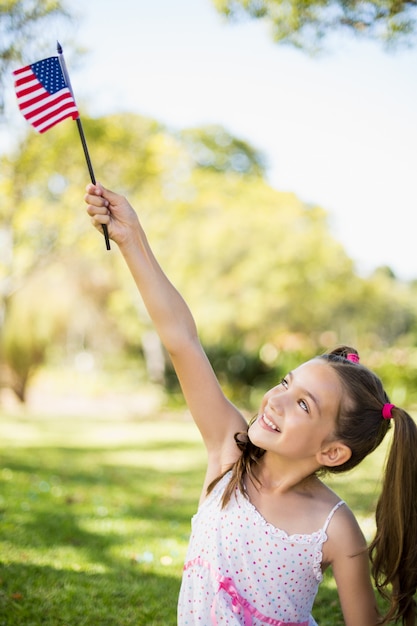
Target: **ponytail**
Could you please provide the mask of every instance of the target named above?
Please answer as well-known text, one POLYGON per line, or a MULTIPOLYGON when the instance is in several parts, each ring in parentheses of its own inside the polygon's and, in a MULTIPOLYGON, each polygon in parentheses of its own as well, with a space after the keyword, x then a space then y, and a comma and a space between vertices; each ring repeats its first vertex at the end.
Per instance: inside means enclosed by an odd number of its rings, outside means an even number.
POLYGON ((341 407, 337 422, 336 437, 348 445, 352 451, 352 456, 344 465, 331 468, 332 471, 343 471, 355 466, 380 444, 393 424, 393 437, 386 465, 382 489, 376 511, 376 535, 369 548, 373 576, 378 592, 389 601, 388 614, 379 622, 384 625, 397 620, 405 626, 415 626, 417 613, 414 597, 417 589, 417 426, 408 413, 391 404, 380 379, 372 372, 360 364, 357 352, 347 346, 342 346, 332 352, 320 357, 328 361, 337 372, 347 393, 348 402, 341 407))
POLYGON ((381 624, 387 624, 394 620, 400 620, 404 626, 416 626, 416 604, 413 597, 417 588, 417 426, 407 412, 393 406, 392 414, 394 425, 393 439, 386 465, 382 489, 376 511, 376 535, 369 548, 373 576, 378 592, 390 601, 389 611, 381 624))

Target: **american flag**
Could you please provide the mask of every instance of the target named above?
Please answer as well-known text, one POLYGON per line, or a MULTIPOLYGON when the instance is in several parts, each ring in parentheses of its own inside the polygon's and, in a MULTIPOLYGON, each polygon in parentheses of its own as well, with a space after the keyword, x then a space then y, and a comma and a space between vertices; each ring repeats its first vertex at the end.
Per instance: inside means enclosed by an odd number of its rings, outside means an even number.
POLYGON ((69 117, 75 120, 79 115, 75 101, 66 83, 58 57, 54 56, 34 63, 14 71, 15 81, 15 88, 19 107, 23 115, 34 127, 38 132, 42 133, 61 121, 69 117))

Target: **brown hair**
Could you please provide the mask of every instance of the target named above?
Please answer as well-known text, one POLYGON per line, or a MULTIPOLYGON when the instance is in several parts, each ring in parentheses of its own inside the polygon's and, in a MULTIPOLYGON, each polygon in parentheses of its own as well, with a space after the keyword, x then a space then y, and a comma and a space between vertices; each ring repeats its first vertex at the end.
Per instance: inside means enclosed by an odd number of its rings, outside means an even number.
MULTIPOLYGON (((347 445, 352 453, 350 459, 340 466, 324 468, 325 471, 336 473, 350 470, 361 462, 367 455, 378 447, 394 422, 393 437, 386 465, 381 494, 376 507, 376 534, 369 548, 373 579, 379 593, 390 601, 389 611, 380 624, 387 624, 394 620, 401 620, 404 626, 415 626, 416 606, 413 597, 417 588, 417 427, 408 413, 395 406, 392 411, 393 420, 383 419, 382 409, 389 399, 379 378, 366 367, 349 359, 348 355, 357 354, 356 350, 347 346, 343 346, 316 358, 326 361, 337 373, 345 391, 336 421, 334 437, 347 445)), ((251 443, 247 433, 236 433, 235 440, 242 454, 232 468, 232 476, 223 495, 222 505, 226 506, 237 486, 244 495, 244 479, 246 475, 253 481, 257 481, 253 471, 265 451, 251 443)), ((209 492, 222 476, 209 485, 209 492)))

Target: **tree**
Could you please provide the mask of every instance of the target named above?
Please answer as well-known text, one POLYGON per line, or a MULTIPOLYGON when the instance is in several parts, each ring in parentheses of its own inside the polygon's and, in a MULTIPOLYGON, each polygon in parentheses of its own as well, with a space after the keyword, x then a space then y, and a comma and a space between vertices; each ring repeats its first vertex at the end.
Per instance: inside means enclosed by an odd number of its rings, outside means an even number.
POLYGON ((245 15, 252 18, 265 20, 272 28, 272 37, 276 42, 285 43, 308 50, 316 49, 325 37, 336 31, 346 31, 362 37, 392 43, 402 41, 410 44, 415 38, 417 7, 416 0, 304 0, 300 2, 296 0, 212 0, 218 11, 229 19, 238 19, 245 15))
MULTIPOLYGON (((97 179, 127 195, 137 209, 158 259, 192 307, 205 345, 222 380, 247 390, 262 376, 277 376, 276 367, 284 367, 282 353, 300 360, 339 342, 378 346, 382 349, 415 332, 417 304, 409 289, 384 270, 367 280, 357 276, 351 259, 330 233, 325 210, 304 204, 294 194, 278 192, 268 185, 262 173, 262 158, 254 148, 220 128, 195 128, 173 133, 154 120, 125 114, 96 119, 82 116, 97 179)), ((0 242, 7 253, 0 255, 0 385, 7 366, 9 375, 5 381, 23 400, 30 376, 45 362, 67 362, 80 352, 91 351, 99 362, 111 361, 113 367, 147 349, 143 337, 152 328, 132 281, 117 251, 106 252, 103 239, 92 229, 82 202, 83 190, 89 178, 75 123, 67 120, 40 138, 31 128, 16 153, 0 158, 0 242)))
POLYGON ((45 33, 49 33, 48 26, 56 20, 69 19, 69 14, 61 0, 2 0, 0 4, 0 114, 4 105, 3 93, 4 79, 5 74, 15 68, 18 64, 32 62, 39 59, 30 57, 36 44, 36 55, 42 49, 45 42, 45 33))
MULTIPOLYGON (((31 129, 14 153, 0 158, 0 243, 4 252, 0 257, 0 385, 10 385, 22 401, 31 375, 50 355, 50 351, 60 345, 63 353, 69 345, 80 351, 85 343, 94 347, 96 340, 105 351, 111 342, 123 343, 122 326, 115 330, 110 315, 102 315, 100 311, 110 307, 108 300, 119 284, 110 266, 112 259, 92 230, 81 202, 82 192, 89 178, 75 123, 68 121, 57 126, 41 137, 31 129), (54 281, 53 276, 65 267, 66 278, 54 281), (50 269, 52 273, 51 283, 45 279, 50 269)), ((164 167, 170 167, 169 146, 156 122, 135 116, 123 115, 105 120, 92 120, 84 116, 84 127, 92 152, 95 170, 106 181, 116 180, 126 194, 131 195, 133 187, 146 197, 148 185, 163 178, 164 167)))
POLYGON ((184 142, 197 166, 218 172, 232 172, 249 175, 265 176, 265 157, 246 142, 230 135, 222 126, 211 125, 209 126, 183 130, 180 134, 180 138, 184 142))

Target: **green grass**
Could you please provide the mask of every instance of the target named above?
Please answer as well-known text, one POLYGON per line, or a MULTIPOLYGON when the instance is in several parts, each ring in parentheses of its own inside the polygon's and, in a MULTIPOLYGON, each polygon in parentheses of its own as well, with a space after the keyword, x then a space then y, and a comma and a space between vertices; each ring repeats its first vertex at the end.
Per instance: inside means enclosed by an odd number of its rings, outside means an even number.
MULTIPOLYGON (((0 435, 3 447, 0 469, 0 626, 92 626, 174 626, 176 622, 176 604, 192 515, 195 511, 205 467, 205 453, 196 428, 183 412, 171 413, 163 419, 132 418, 121 411, 121 416, 75 417, 18 413, 0 416, 0 435)), ((368 459, 357 473, 330 482, 355 511, 367 535, 372 535, 374 509, 384 449, 368 459)), ((327 575, 318 595, 314 615, 320 626, 336 626, 343 623, 338 605, 337 592, 332 578, 327 575)))

